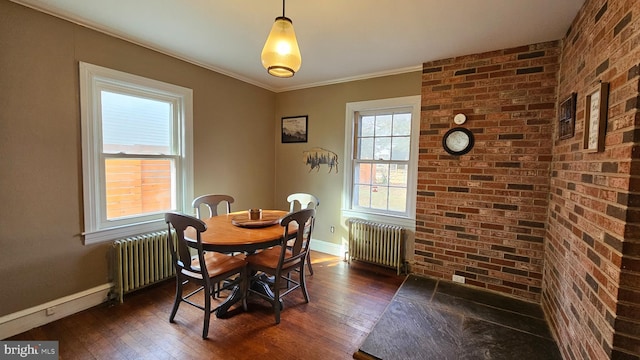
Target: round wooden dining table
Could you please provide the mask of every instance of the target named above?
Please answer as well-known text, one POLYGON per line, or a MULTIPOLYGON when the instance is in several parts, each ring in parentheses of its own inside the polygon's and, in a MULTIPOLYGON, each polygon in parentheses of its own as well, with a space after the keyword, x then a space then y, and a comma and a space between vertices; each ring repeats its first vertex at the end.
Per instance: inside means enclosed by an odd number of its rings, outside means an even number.
MULTIPOLYGON (((246 254, 250 254, 258 250, 268 248, 280 244, 284 234, 284 228, 279 224, 280 220, 287 215, 288 211, 276 210, 262 210, 261 219, 251 220, 247 211, 234 212, 224 215, 220 215, 201 220, 207 225, 207 230, 201 233, 201 239, 204 250, 225 253, 241 252, 246 254)), ((242 296, 239 287, 235 287, 227 299, 220 306, 216 313, 217 318, 226 317, 231 306, 241 300, 242 296)), ((264 280, 252 278, 251 288, 274 297, 268 285, 264 280)), ((192 227, 185 230, 185 239, 192 242, 195 248, 196 232, 192 227)), ((289 234, 295 235, 297 227, 292 224, 289 228, 289 234)))
MULTIPOLYGON (((255 220, 250 220, 247 211, 234 212, 224 215, 220 215, 201 220, 207 225, 207 230, 200 235, 204 250, 220 252, 242 252, 249 253, 279 244, 283 236, 283 229, 279 224, 279 220, 288 214, 288 211, 276 210, 263 210, 261 219, 255 220)), ((195 241, 196 233, 194 229, 190 228, 185 231, 185 236, 188 240, 195 241)), ((293 234, 297 230, 294 225, 289 231, 293 234)))

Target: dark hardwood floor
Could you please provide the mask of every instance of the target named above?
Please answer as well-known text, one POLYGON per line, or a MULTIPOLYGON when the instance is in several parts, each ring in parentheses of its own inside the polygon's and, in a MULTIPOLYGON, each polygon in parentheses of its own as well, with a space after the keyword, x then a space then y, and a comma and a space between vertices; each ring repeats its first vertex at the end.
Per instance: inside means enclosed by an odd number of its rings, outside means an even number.
POLYGON ((6 340, 59 340, 60 359, 331 359, 351 359, 382 314, 405 277, 396 275, 394 271, 358 263, 347 264, 340 258, 315 252, 311 256, 315 275, 307 277, 310 302, 306 304, 300 291, 296 291, 285 298, 285 308, 281 315, 281 323, 276 325, 270 305, 256 296, 249 298, 249 312, 239 311, 229 319, 218 319, 212 314, 208 340, 201 339, 203 311, 182 303, 178 311, 175 324, 169 323, 168 319, 173 304, 175 285, 173 279, 126 296, 123 304, 110 305, 104 304, 15 336, 6 340))

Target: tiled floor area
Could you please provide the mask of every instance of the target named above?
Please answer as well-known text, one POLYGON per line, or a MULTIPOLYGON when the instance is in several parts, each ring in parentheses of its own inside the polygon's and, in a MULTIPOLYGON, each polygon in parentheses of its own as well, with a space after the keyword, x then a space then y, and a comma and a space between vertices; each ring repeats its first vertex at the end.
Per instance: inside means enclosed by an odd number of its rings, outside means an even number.
POLYGON ((453 283, 424 278, 411 275, 405 281, 375 327, 367 337, 354 357, 365 359, 405 360, 410 359, 514 359, 518 360, 539 359, 552 360, 561 358, 559 351, 546 323, 540 306, 531 303, 453 283))

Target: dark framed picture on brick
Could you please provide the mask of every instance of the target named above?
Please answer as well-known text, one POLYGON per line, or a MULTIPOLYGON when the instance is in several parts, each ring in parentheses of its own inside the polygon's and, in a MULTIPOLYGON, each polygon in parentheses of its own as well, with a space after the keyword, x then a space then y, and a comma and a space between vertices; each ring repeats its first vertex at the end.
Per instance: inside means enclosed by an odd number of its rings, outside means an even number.
POLYGON ((558 116, 559 120, 559 139, 565 139, 570 138, 574 136, 575 126, 575 119, 577 94, 573 93, 561 103, 559 107, 559 112, 558 116))

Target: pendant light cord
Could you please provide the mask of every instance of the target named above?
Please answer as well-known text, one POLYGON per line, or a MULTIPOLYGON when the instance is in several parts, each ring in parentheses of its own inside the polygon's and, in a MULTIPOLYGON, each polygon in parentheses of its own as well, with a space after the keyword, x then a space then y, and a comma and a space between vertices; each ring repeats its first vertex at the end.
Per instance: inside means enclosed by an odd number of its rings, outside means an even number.
POLYGON ((284 19, 285 15, 285 0, 283 0, 283 15, 282 15, 284 19))

